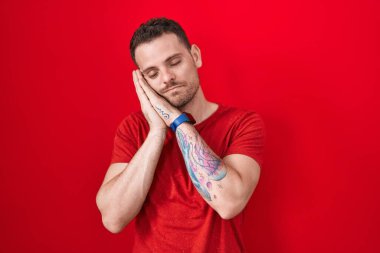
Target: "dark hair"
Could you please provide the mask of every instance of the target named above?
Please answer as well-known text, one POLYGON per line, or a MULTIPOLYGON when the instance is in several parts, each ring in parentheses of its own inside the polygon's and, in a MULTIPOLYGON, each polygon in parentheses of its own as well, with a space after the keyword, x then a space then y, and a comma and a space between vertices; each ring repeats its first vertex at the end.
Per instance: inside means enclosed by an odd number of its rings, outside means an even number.
POLYGON ((142 24, 140 26, 134 33, 130 42, 130 50, 131 56, 136 65, 137 65, 135 58, 135 50, 139 45, 144 43, 149 42, 165 33, 171 33, 175 34, 180 41, 190 50, 191 46, 185 33, 185 32, 179 24, 173 20, 162 17, 163 18, 153 18, 142 24))

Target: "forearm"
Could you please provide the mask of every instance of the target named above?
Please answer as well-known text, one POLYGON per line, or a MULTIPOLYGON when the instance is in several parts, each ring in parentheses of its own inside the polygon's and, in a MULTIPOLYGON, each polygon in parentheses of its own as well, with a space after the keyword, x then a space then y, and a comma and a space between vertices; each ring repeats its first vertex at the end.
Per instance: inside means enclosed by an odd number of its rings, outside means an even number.
POLYGON ((247 201, 242 184, 242 179, 236 170, 228 167, 221 158, 216 155, 199 134, 192 124, 184 123, 177 128, 176 134, 179 146, 182 152, 189 175, 195 187, 204 199, 213 209, 219 213, 222 218, 229 218, 241 211, 247 201))
POLYGON ((130 162, 122 172, 103 185, 100 189, 97 197, 98 207, 102 214, 103 222, 109 230, 117 232, 130 222, 139 212, 144 202, 153 180, 156 167, 161 153, 165 138, 165 133, 154 133, 150 132, 143 144, 133 157, 130 162))
MULTIPOLYGON (((193 183, 197 189, 210 206, 220 214, 220 216, 227 219, 235 215, 243 209, 252 191, 254 181, 244 180, 237 170, 225 164, 221 158, 216 155, 199 135, 194 126, 188 123, 182 123, 177 129, 176 134, 178 142, 184 158, 189 175, 193 183)), ((167 126, 170 126, 173 122, 181 113, 179 110, 154 91, 143 78, 139 70, 134 73, 137 75, 136 88, 141 92, 140 97, 144 98, 144 102, 147 98, 152 106, 160 116, 167 126)))

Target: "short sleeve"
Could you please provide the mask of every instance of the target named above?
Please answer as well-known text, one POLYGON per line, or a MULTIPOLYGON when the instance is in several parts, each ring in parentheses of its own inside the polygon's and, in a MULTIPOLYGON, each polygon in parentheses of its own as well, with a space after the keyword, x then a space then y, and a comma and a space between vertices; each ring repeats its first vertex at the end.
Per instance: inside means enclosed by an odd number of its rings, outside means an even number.
POLYGON ((138 149, 137 145, 137 141, 135 137, 137 135, 138 127, 135 121, 131 115, 129 115, 120 123, 116 130, 116 133, 114 139, 114 144, 111 159, 111 163, 123 162, 124 163, 129 163, 133 156, 134 156, 138 149))
POLYGON ((264 123, 260 115, 254 112, 246 112, 237 120, 237 124, 234 128, 232 136, 230 142, 230 144, 225 155, 236 154, 241 154, 246 155, 252 158, 262 167, 263 161, 264 150, 265 142, 265 128, 264 123))

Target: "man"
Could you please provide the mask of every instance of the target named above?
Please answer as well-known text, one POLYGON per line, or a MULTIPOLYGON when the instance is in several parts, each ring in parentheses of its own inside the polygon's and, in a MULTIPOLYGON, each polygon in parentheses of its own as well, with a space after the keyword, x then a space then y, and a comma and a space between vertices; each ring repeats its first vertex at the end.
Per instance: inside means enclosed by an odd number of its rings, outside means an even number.
POLYGON ((101 213, 104 226, 113 233, 118 233, 136 217, 136 228, 134 252, 244 252, 240 227, 242 223, 242 212, 254 190, 259 179, 264 141, 264 127, 260 116, 256 113, 210 102, 205 97, 200 84, 197 70, 202 64, 200 49, 194 44, 190 44, 182 28, 174 21, 163 18, 149 20, 135 31, 130 44, 131 56, 138 68, 133 73, 133 80, 141 106, 141 112, 132 113, 122 121, 117 130, 111 163, 97 197, 97 204, 101 213))

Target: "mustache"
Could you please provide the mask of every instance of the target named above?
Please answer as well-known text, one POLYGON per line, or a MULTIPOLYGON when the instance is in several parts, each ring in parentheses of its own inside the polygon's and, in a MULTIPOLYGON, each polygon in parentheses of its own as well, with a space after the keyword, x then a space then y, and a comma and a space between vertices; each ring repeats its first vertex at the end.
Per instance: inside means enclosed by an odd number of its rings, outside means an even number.
POLYGON ((166 89, 162 90, 162 93, 165 93, 170 90, 178 86, 182 86, 186 83, 184 82, 175 82, 173 81, 172 83, 171 81, 169 85, 166 89))

